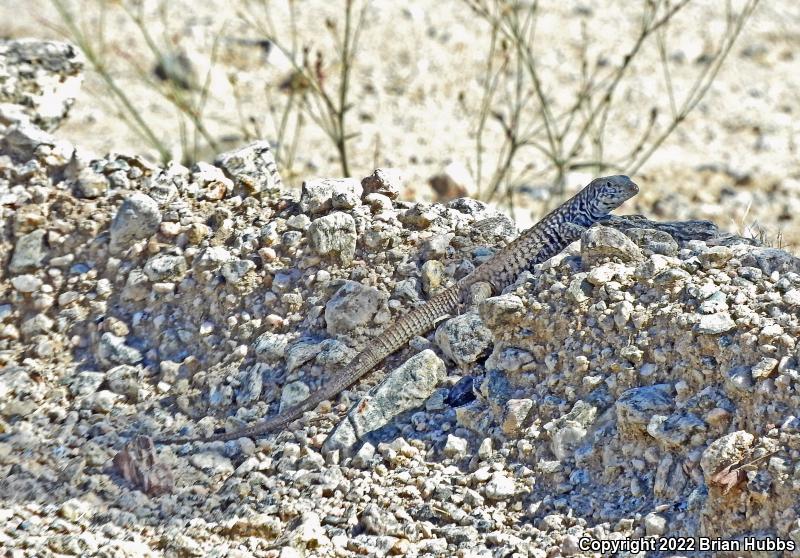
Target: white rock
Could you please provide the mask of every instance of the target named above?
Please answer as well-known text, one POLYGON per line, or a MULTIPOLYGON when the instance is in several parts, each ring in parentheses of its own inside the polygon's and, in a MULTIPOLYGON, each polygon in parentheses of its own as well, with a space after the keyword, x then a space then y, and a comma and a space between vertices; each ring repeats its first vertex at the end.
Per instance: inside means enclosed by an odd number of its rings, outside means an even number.
POLYGON ((22 293, 32 293, 38 291, 43 284, 42 280, 35 276, 28 274, 24 274, 11 278, 11 283, 16 290, 22 293))
POLYGON ((146 194, 136 192, 124 201, 118 210, 112 221, 110 229, 110 239, 109 249, 114 255, 125 251, 136 241, 144 239, 156 233, 161 222, 162 216, 156 201, 146 194))
POLYGON ((235 470, 231 460, 215 452, 200 452, 192 455, 189 459, 190 464, 196 468, 207 474, 214 475, 221 475, 226 476, 232 474, 235 470))
POLYGON ((700 320, 698 326, 698 332, 704 334, 712 334, 712 335, 724 333, 735 328, 736 324, 727 312, 722 312, 714 314, 700 316, 700 320))
POLYGON ((514 496, 516 489, 514 480, 509 478, 501 473, 495 473, 487 483, 484 488, 484 495, 491 500, 506 500, 514 496))
POLYGON ((455 436, 449 433, 443 450, 444 455, 452 459, 461 459, 466 455, 468 448, 468 442, 466 439, 455 436))
POLYGON ((660 536, 667 532, 667 522, 665 517, 656 513, 648 513, 644 519, 644 525, 647 536, 660 536))

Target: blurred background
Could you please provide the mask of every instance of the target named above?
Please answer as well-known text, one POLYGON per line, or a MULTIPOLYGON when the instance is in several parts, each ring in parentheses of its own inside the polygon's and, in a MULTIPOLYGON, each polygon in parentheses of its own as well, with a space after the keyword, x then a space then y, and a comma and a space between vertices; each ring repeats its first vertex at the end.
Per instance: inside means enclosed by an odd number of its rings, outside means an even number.
POLYGON ((723 228, 797 253, 800 248, 800 168, 797 157, 800 102, 800 4, 787 1, 730 0, 562 1, 421 0, 399 3, 376 0, 243 0, 207 1, 0 0, 0 37, 55 38, 77 44, 86 59, 85 81, 80 97, 57 135, 97 153, 119 152, 190 165, 261 137, 272 142, 284 182, 297 189, 310 176, 366 176, 376 167, 398 167, 406 175, 406 199, 441 201, 467 195, 501 206, 524 228, 595 175, 629 173, 643 188, 632 210, 656 219, 708 218, 723 228))

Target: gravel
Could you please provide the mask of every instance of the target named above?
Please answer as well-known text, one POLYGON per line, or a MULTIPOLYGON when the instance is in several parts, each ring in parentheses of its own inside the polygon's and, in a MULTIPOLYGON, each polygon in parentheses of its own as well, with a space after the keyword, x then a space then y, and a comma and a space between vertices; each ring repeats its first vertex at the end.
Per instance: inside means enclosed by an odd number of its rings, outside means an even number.
POLYGON ((385 378, 371 391, 360 384, 303 416, 289 430, 260 440, 171 447, 152 446, 148 439, 177 431, 205 433, 253 422, 327 383, 355 353, 419 301, 449 285, 498 247, 497 236, 470 225, 494 212, 468 200, 446 205, 393 201, 403 182, 397 170, 377 170, 364 180, 318 179, 333 184, 303 210, 299 196, 281 188, 268 145, 260 142, 218 157, 218 165, 156 167, 132 156, 72 157, 77 149, 24 121, 0 128, 0 196, 5 223, 0 298, 0 544, 21 555, 210 555, 221 550, 237 556, 368 555, 576 555, 581 538, 768 534, 800 543, 800 369, 799 260, 785 252, 726 237, 726 245, 599 226, 585 232, 582 244, 525 273, 516 284, 385 359, 385 378), (63 170, 68 164, 107 177, 107 189, 80 193, 63 170))

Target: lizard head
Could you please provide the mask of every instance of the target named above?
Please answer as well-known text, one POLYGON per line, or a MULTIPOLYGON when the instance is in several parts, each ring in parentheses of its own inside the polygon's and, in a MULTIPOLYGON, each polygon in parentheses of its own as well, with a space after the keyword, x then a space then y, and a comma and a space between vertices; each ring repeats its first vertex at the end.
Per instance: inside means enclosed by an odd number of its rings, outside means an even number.
POLYGON ((589 206, 594 217, 598 218, 606 215, 639 192, 639 188, 628 176, 622 175, 616 175, 597 178, 585 187, 584 191, 588 199, 589 206))

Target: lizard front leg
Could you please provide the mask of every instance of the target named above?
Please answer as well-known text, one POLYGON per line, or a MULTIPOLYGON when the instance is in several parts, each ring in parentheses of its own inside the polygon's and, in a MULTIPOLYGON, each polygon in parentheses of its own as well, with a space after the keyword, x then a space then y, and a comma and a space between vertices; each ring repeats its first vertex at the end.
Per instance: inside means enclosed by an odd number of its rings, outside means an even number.
POLYGON ((572 241, 580 239, 582 235, 589 228, 572 222, 566 222, 561 225, 563 232, 563 236, 567 239, 572 239, 572 241))

